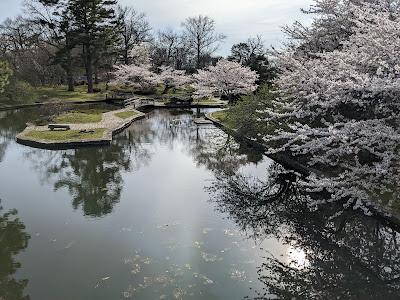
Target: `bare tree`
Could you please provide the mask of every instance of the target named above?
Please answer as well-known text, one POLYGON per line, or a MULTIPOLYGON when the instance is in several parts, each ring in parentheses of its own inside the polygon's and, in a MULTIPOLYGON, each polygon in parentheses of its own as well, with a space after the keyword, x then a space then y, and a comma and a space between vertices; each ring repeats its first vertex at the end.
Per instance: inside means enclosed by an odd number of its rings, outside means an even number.
POLYGON ((210 55, 215 52, 218 48, 218 44, 224 40, 227 36, 220 34, 216 33, 215 25, 215 21, 207 16, 198 15, 200 16, 187 18, 182 24, 184 31, 184 36, 186 41, 193 52, 194 52, 196 61, 196 66, 198 69, 204 66, 202 62, 202 57, 206 55, 210 55))
POLYGON ((158 32, 158 38, 157 42, 159 47, 165 51, 165 64, 170 65, 173 63, 173 57, 175 52, 181 41, 181 38, 179 34, 171 29, 166 29, 166 30, 158 32))
POLYGON ((49 66, 49 60, 54 51, 50 46, 42 42, 42 31, 30 20, 18 16, 13 19, 8 19, 0 25, 0 50, 1 59, 8 62, 13 71, 12 82, 22 80, 34 85, 39 84, 45 84, 49 82, 53 82, 59 78, 60 73, 58 67, 49 66))
POLYGON ((65 72, 68 86, 68 91, 74 91, 74 69, 73 65, 74 61, 74 57, 73 53, 76 47, 73 30, 71 24, 71 16, 69 12, 65 7, 65 2, 61 1, 55 2, 46 2, 39 0, 25 1, 25 6, 30 16, 30 21, 32 25, 36 26, 38 32, 40 32, 39 38, 41 42, 39 45, 43 45, 42 51, 51 50, 46 52, 50 59, 50 63, 54 65, 60 65, 65 72))
POLYGON ((258 36, 254 38, 250 38, 245 42, 239 43, 232 46, 231 53, 229 60, 235 61, 244 65, 248 65, 256 58, 260 56, 264 56, 266 52, 264 44, 261 36, 258 36))
POLYGON ((126 7, 118 6, 117 10, 117 14, 121 29, 120 33, 121 51, 121 56, 124 63, 127 64, 129 63, 129 53, 135 45, 140 44, 144 42, 148 42, 152 39, 151 32, 151 28, 145 14, 137 12, 134 8, 130 7, 126 7))

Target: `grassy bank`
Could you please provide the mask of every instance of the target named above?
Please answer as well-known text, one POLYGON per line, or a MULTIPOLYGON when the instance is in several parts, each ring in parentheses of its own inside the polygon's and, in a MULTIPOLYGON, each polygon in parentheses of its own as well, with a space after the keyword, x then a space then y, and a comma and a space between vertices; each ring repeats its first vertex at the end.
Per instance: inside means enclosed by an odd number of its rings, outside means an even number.
POLYGON ((87 93, 87 86, 83 85, 84 86, 76 86, 74 92, 69 92, 66 86, 61 86, 41 87, 35 88, 33 93, 35 101, 44 102, 63 101, 61 102, 76 101, 85 101, 105 99, 105 84, 95 85, 95 89, 99 90, 99 92, 91 94, 87 93))
POLYGON ((122 119, 126 119, 131 118, 137 115, 138 115, 138 113, 133 111, 125 111, 123 112, 115 113, 115 117, 116 116, 122 119))
POLYGON ((211 116, 221 122, 224 123, 227 121, 227 111, 225 110, 221 110, 223 111, 217 111, 212 113, 211 116))
POLYGON ((100 92, 89 94, 87 92, 87 86, 76 86, 74 91, 70 93, 67 89, 67 86, 59 85, 61 86, 51 86, 33 87, 26 83, 19 82, 7 88, 0 96, 0 106, 6 106, 26 104, 31 104, 37 102, 61 102, 65 103, 72 102, 101 100, 106 97, 106 88, 105 84, 96 85, 94 88, 100 92))
POLYGON ((102 128, 98 129, 95 129, 91 132, 83 133, 78 130, 58 131, 38 131, 34 130, 27 133, 25 137, 31 138, 36 140, 55 141, 67 141, 71 140, 78 141, 89 139, 98 139, 102 138, 106 129, 102 128))
POLYGON ((58 116, 53 119, 54 122, 59 124, 63 123, 68 124, 92 123, 96 123, 101 122, 103 113, 107 112, 107 110, 95 109, 89 109, 91 110, 74 111, 65 113, 58 116))

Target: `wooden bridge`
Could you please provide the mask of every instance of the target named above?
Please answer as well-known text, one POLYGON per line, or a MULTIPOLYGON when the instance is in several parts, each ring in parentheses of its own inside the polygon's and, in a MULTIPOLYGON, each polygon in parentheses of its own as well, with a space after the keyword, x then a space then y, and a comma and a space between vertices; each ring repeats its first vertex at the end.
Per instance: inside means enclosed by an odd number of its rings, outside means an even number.
POLYGON ((123 101, 123 106, 126 107, 133 107, 134 109, 138 109, 142 107, 151 106, 155 106, 155 100, 149 99, 143 99, 136 97, 132 97, 134 98, 130 98, 123 101))

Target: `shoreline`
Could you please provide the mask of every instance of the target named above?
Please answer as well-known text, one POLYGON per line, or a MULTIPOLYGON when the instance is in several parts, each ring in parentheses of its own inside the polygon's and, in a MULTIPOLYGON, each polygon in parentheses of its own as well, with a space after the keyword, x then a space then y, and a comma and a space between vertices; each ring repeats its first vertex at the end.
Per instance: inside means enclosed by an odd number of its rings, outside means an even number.
POLYGON ((53 150, 59 150, 72 149, 81 147, 100 146, 107 146, 111 144, 114 136, 130 126, 134 122, 145 117, 146 114, 136 110, 128 109, 124 109, 120 110, 116 110, 103 113, 102 122, 92 123, 68 124, 72 130, 84 130, 103 129, 105 130, 101 138, 90 138, 70 139, 57 141, 57 140, 38 139, 27 136, 30 132, 35 131, 41 132, 42 131, 48 132, 47 126, 29 126, 16 136, 16 142, 23 145, 35 148, 53 150), (119 120, 115 113, 130 111, 135 112, 135 115, 125 120, 123 119, 119 120))

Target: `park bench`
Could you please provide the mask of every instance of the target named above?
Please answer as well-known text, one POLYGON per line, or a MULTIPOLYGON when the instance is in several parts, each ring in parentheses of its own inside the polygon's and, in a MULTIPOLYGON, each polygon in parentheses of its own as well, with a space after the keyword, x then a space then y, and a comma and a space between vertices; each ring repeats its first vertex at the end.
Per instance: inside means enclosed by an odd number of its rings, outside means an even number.
POLYGON ((51 131, 58 130, 60 130, 67 131, 71 129, 69 125, 52 124, 49 124, 48 127, 51 131))

